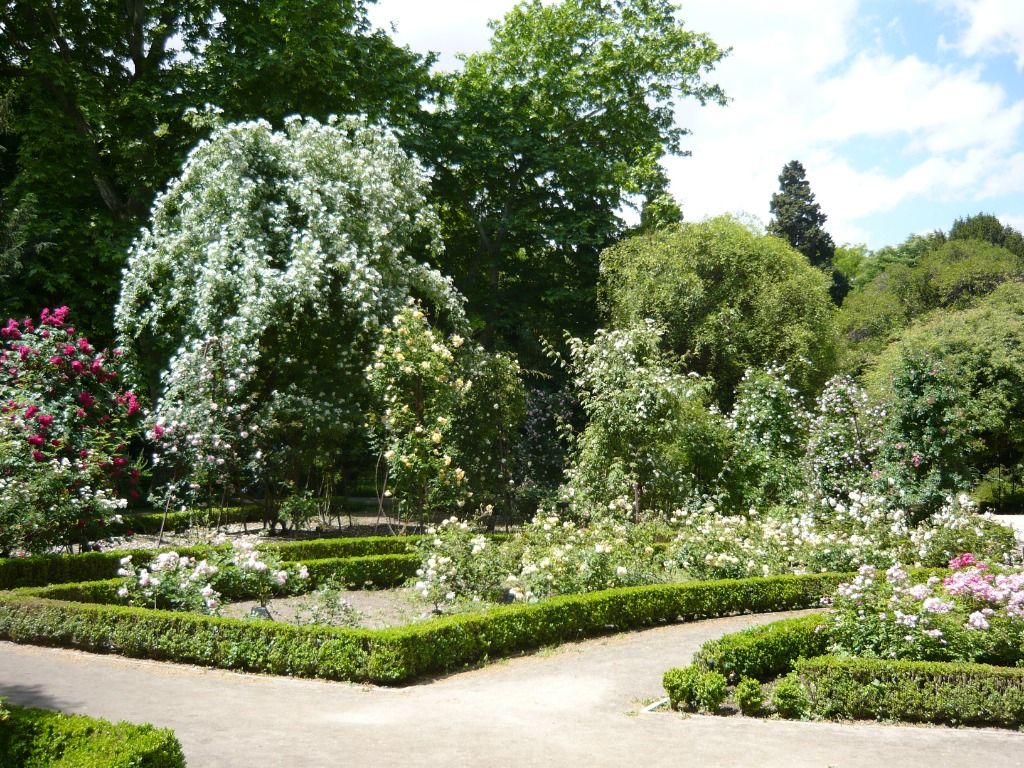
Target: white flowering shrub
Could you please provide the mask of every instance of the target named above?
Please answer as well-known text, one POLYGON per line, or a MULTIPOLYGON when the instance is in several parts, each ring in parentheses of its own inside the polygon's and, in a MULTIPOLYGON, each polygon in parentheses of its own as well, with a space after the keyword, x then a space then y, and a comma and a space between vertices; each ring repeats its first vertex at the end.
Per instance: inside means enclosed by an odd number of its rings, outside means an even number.
POLYGON ((576 440, 575 455, 563 493, 579 514, 600 517, 610 514, 638 520, 644 511, 669 509, 715 489, 729 449, 730 434, 723 418, 711 404, 711 382, 696 375, 682 373, 677 362, 659 349, 661 332, 651 323, 627 330, 598 331, 592 344, 570 338, 570 367, 588 423, 576 440))
POLYGON ((453 517, 430 529, 427 538, 419 545, 422 561, 414 588, 419 595, 439 609, 465 602, 532 602, 555 595, 588 592, 615 587, 659 583, 673 579, 676 572, 654 549, 654 528, 649 525, 633 525, 607 519, 584 526, 550 513, 541 513, 508 540, 487 539, 474 525, 453 517))
POLYGON ((511 479, 510 444, 522 419, 524 395, 517 362, 505 355, 492 355, 468 344, 460 334, 446 335, 431 326, 423 308, 411 299, 382 331, 382 339, 366 372, 377 406, 368 417, 373 442, 381 457, 377 479, 382 493, 396 496, 401 513, 420 521, 466 507, 468 502, 476 506, 491 506, 507 497, 511 479))
POLYGON ((225 596, 254 596, 264 608, 272 596, 301 591, 310 574, 305 565, 284 564, 275 555, 258 550, 249 542, 235 542, 230 549, 214 550, 207 558, 200 560, 171 551, 159 554, 147 566, 135 569, 130 555, 121 559, 118 575, 125 578, 116 595, 129 604, 174 610, 218 614, 225 596))
POLYGON ((438 224, 427 203, 425 172, 401 148, 393 135, 354 118, 326 122, 288 118, 281 133, 262 121, 225 125, 191 151, 181 174, 154 203, 151 222, 132 248, 116 313, 116 328, 139 362, 139 373, 156 392, 155 418, 149 435, 158 443, 160 460, 186 478, 171 490, 178 502, 190 493, 207 495, 259 479, 270 493, 284 484, 297 485, 312 469, 328 473, 345 450, 361 444, 366 398, 364 372, 385 325, 413 294, 430 303, 437 314, 458 327, 463 322, 462 301, 448 280, 423 263, 439 246, 438 224))
POLYGON ((134 569, 131 555, 121 558, 118 574, 124 579, 116 594, 130 605, 205 613, 218 614, 222 599, 220 592, 213 585, 212 580, 220 572, 220 567, 207 559, 199 560, 172 552, 164 552, 157 556, 145 567, 134 569))
POLYGON ((889 496, 851 491, 844 499, 812 497, 807 508, 776 508, 764 514, 742 515, 722 515, 709 503, 696 510, 679 510, 672 515, 677 532, 665 555, 689 576, 700 578, 727 578, 807 572, 848 572, 865 563, 882 568, 900 564, 941 567, 952 557, 949 552, 973 551, 993 562, 1012 564, 1020 561, 1020 545, 1011 529, 978 512, 967 497, 951 498, 933 518, 915 523, 911 512, 889 496))
POLYGON ((845 500, 849 491, 865 491, 882 475, 873 476, 873 466, 881 446, 885 413, 881 408, 870 403, 867 393, 848 377, 840 376, 830 380, 817 400, 815 413, 811 421, 806 453, 802 462, 807 491, 822 497, 841 498, 845 500))
POLYGON ((734 431, 736 448, 726 473, 725 491, 733 496, 741 496, 744 505, 761 507, 770 504, 788 501, 791 494, 802 485, 799 463, 805 451, 810 417, 801 401, 800 393, 790 385, 790 377, 783 367, 771 366, 764 370, 748 369, 737 387, 734 407, 726 423, 734 431))

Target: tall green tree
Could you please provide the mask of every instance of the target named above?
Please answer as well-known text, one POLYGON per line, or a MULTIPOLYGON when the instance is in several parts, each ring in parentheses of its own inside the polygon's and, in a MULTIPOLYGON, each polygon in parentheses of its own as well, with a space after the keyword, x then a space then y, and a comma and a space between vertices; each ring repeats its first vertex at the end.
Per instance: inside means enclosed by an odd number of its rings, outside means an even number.
POLYGON ((599 251, 618 238, 625 228, 618 211, 632 201, 657 198, 665 192, 665 177, 658 161, 668 153, 684 154, 681 141, 687 131, 675 124, 675 105, 681 97, 724 103, 723 91, 703 78, 725 54, 708 36, 687 30, 677 17, 677 6, 669 0, 563 0, 557 4, 528 0, 494 23, 490 50, 463 57, 463 70, 441 76, 439 101, 417 148, 430 163, 447 246, 442 265, 469 299, 470 313, 483 338, 527 353, 538 352, 537 335, 559 335, 565 327, 581 333, 592 329, 599 251))
POLYGON ((206 128, 188 117, 189 111, 208 103, 221 106, 231 118, 268 116, 276 121, 299 108, 313 116, 357 111, 403 123, 418 108, 427 83, 426 62, 370 29, 366 17, 367 0, 267 0, 257 3, 232 0, 5 0, 0 6, 0 65, 9 112, 2 140, 9 152, 0 176, 4 188, 2 218, 6 218, 32 194, 36 198, 35 217, 27 233, 30 242, 50 241, 54 246, 25 257, 15 289, 2 298, 8 311, 25 311, 40 303, 71 303, 85 326, 106 335, 110 332, 113 305, 127 248, 160 191, 206 128))
POLYGON ((843 298, 849 290, 849 284, 842 272, 832 270, 836 247, 831 235, 823 228, 827 218, 816 200, 806 176, 806 172, 800 161, 794 160, 785 165, 779 177, 779 191, 772 195, 770 206, 772 219, 768 227, 769 233, 785 239, 809 260, 811 264, 831 274, 833 282, 831 292, 835 304, 841 304, 843 298))

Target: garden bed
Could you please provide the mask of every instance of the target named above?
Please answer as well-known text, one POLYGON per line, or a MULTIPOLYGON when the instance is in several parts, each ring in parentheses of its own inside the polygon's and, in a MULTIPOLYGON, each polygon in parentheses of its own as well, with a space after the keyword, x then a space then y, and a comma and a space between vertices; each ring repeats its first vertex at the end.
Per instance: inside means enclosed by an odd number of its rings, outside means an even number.
MULTIPOLYGON (((314 626, 293 627, 279 622, 241 620, 110 604, 118 582, 92 582, 0 592, 0 638, 25 643, 70 647, 99 652, 277 674, 394 684, 537 648, 593 636, 700 618, 812 607, 843 578, 842 574, 815 574, 618 588, 582 595, 563 596, 532 604, 495 607, 482 612, 439 618, 396 629, 361 630, 314 626)), ((329 574, 331 565, 308 562, 312 582, 329 574)))
MULTIPOLYGON (((344 601, 356 612, 349 626, 367 629, 382 629, 400 627, 435 618, 431 607, 408 588, 367 590, 363 589, 340 590, 336 593, 337 598, 344 601)), ((309 596, 274 598, 267 606, 273 621, 293 625, 310 624, 309 596)), ((257 600, 241 600, 226 604, 221 608, 220 615, 227 618, 246 619, 259 604, 257 600)), ((336 626, 345 625, 338 622, 336 626)))
MULTIPOLYGON (((859 719, 1020 728, 1024 726, 1024 645, 995 639, 988 646, 976 645, 983 663, 968 661, 924 661, 883 658, 867 645, 864 655, 829 655, 851 630, 839 612, 834 615, 822 613, 777 622, 725 636, 705 644, 695 655, 691 666, 668 670, 662 679, 672 707, 714 713, 738 708, 746 714, 774 713, 788 718, 859 719)), ((934 616, 953 616, 956 607, 924 589, 939 581, 935 578, 924 580, 927 570, 909 576, 891 568, 886 577, 896 593, 924 603, 934 616), (919 584, 910 588, 910 577, 919 584)), ((1000 585, 997 577, 978 579, 986 573, 985 569, 954 570, 943 582, 953 595, 970 594, 971 586, 997 603, 1006 598, 999 593, 1010 580, 1000 585)), ((856 580, 839 588, 840 599, 859 601, 879 583, 863 568, 856 580)), ((961 628, 976 639, 1000 618, 991 613, 973 612, 961 628)), ((889 608, 903 631, 913 632, 923 620, 901 610, 910 606, 899 602, 889 608)), ((854 621, 863 626, 880 619, 879 608, 868 603, 854 621)), ((953 623, 946 624, 946 633, 935 635, 959 643, 953 623)), ((909 652, 915 637, 907 633, 904 652, 909 652)), ((855 629, 857 642, 863 642, 861 626, 855 629)), ((926 629, 924 635, 940 630, 926 629)), ((950 565, 963 569, 964 563, 950 565)))

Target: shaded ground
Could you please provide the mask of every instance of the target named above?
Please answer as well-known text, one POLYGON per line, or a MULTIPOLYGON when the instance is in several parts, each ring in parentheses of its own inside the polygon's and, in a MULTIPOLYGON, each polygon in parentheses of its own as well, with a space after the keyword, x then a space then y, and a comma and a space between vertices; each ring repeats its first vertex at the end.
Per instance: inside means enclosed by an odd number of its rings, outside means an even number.
POLYGON ((116 720, 146 721, 175 729, 193 768, 276 766, 587 766, 727 766, 875 768, 880 764, 910 768, 971 764, 994 768, 1020 766, 1024 735, 1013 732, 855 724, 811 723, 637 713, 644 704, 661 696, 660 675, 669 666, 686 663, 703 641, 795 613, 727 618, 660 628, 587 641, 409 687, 396 689, 251 675, 68 651, 0 643, 0 690, 17 703, 45 705, 116 720))

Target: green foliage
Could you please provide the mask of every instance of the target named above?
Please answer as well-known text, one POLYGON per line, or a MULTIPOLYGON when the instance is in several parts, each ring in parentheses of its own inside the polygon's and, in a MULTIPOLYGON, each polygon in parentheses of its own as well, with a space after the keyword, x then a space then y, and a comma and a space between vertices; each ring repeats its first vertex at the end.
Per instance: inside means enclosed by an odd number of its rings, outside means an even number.
POLYGON ((724 700, 727 692, 726 678, 717 672, 702 670, 694 666, 684 667, 667 671, 663 678, 663 685, 669 695, 671 709, 680 708, 691 711, 715 712, 724 700))
POLYGON ((848 296, 838 316, 840 330, 845 344, 846 368, 859 371, 894 338, 916 319, 936 309, 964 309, 1005 282, 1016 281, 1024 275, 1021 258, 1007 250, 978 240, 952 240, 945 242, 917 239, 904 261, 894 262, 862 287, 848 296))
POLYGON ((713 380, 715 401, 726 411, 731 406, 734 391, 747 369, 783 365, 791 377, 791 385, 805 397, 813 396, 831 374, 835 360, 833 313, 826 276, 809 266, 805 258, 779 239, 760 235, 731 218, 722 217, 695 224, 687 224, 631 238, 601 253, 601 290, 603 306, 614 327, 628 329, 652 317, 665 332, 664 344, 683 359, 688 368, 713 380))
MULTIPOLYGON (((114 575, 122 558, 131 555, 136 566, 142 566, 168 549, 155 550, 117 550, 69 555, 47 555, 19 558, 0 559, 0 589, 108 579, 114 575)), ((275 553, 285 562, 330 560, 369 557, 380 555, 409 555, 420 536, 383 536, 379 537, 339 538, 278 543, 265 541, 259 548, 275 553)), ((207 557, 215 548, 207 546, 177 548, 178 555, 199 558, 207 557)), ((353 575, 346 583, 362 584, 364 579, 354 570, 353 575)), ((362 563, 358 564, 361 573, 365 567, 362 563)), ((411 570, 403 578, 412 574, 411 570)))
POLYGON ((981 240, 1006 249, 1020 258, 1024 258, 1024 235, 1009 225, 1004 225, 995 215, 980 213, 975 215, 956 220, 951 228, 948 236, 950 240, 981 240))
POLYGON ((823 631, 824 615, 816 614, 778 621, 730 634, 705 643, 695 654, 693 664, 702 669, 715 670, 723 674, 731 681, 746 679, 766 681, 791 670, 795 660, 821 655, 828 649, 828 635, 823 631))
POLYGON ((400 513, 422 522, 472 503, 492 512, 495 504, 511 508, 511 443, 524 417, 525 395, 518 364, 510 355, 486 353, 482 347, 467 345, 459 334, 447 336, 431 327, 424 311, 411 299, 382 331, 382 338, 365 373, 376 403, 368 418, 374 446, 380 455, 377 474, 380 494, 396 496, 400 513))
POLYGON ((67 768, 185 768, 186 763, 180 744, 172 731, 124 722, 116 723, 79 715, 68 715, 47 710, 7 705, 8 716, 0 723, 0 764, 23 768, 45 768, 52 765, 67 768))
POLYGON ((192 119, 190 111, 208 104, 224 106, 232 120, 265 117, 278 121, 297 110, 324 119, 331 113, 363 113, 401 125, 417 112, 426 90, 428 62, 369 28, 366 3, 356 0, 242 2, 238 0, 154 0, 142 3, 17 3, 5 5, 0 26, 0 53, 11 88, 8 137, 17 155, 12 181, 5 191, 5 218, 36 197, 36 216, 25 229, 33 255, 20 273, 16 291, 3 296, 12 313, 34 310, 27 303, 70 304, 83 314, 85 328, 109 340, 111 333, 110 306, 114 303, 125 252, 156 195, 177 172, 189 148, 205 133, 202 121, 192 119))
MULTIPOLYGON (((953 424, 933 424, 930 433, 934 441, 925 451, 950 450, 964 461, 958 473, 982 476, 995 467, 1016 465, 1024 456, 1024 351, 1020 344, 1024 329, 1024 285, 1011 283, 999 287, 975 306, 958 312, 937 312, 924 318, 906 331, 878 357, 866 374, 868 389, 884 402, 896 402, 900 373, 915 360, 927 359, 942 367, 943 399, 955 405, 961 414, 958 418, 935 410, 926 418, 928 400, 913 394, 913 388, 903 387, 909 397, 901 407, 910 409, 902 420, 916 421, 931 418, 941 421, 957 418, 953 424), (946 442, 955 438, 960 444, 947 446, 946 442)), ((896 442, 888 447, 895 452, 896 442)))
POLYGON ((772 195, 770 209, 773 218, 768 226, 768 233, 783 239, 804 255, 814 267, 831 267, 836 246, 831 237, 822 227, 828 218, 821 210, 806 178, 804 166, 794 159, 785 165, 779 177, 780 191, 772 195))
POLYGON ((571 367, 581 404, 588 418, 586 428, 577 436, 575 458, 567 474, 568 482, 562 494, 570 498, 578 514, 631 516, 636 522, 645 511, 670 511, 688 498, 712 491, 730 448, 730 433, 721 415, 708 408, 710 382, 697 376, 683 374, 677 361, 659 349, 661 332, 649 323, 627 330, 599 331, 590 345, 578 339, 570 339, 571 367))
POLYGON ((495 608, 485 612, 456 615, 393 630, 358 630, 318 627, 297 627, 270 622, 253 622, 148 609, 70 602, 78 590, 94 589, 89 585, 66 585, 44 591, 54 599, 40 597, 41 590, 0 593, 0 637, 14 641, 114 652, 124 655, 278 674, 394 684, 539 647, 607 633, 611 629, 622 631, 693 618, 811 607, 838 582, 838 576, 807 575, 717 582, 701 582, 621 588, 582 595, 561 596, 533 604, 495 608))
POLYGON ((466 56, 460 71, 440 76, 437 109, 429 117, 416 149, 434 170, 434 188, 443 225, 446 250, 439 262, 469 299, 474 326, 484 328, 485 337, 519 350, 531 365, 541 360, 537 334, 556 339, 566 326, 577 334, 591 330, 598 253, 623 231, 618 210, 638 195, 651 199, 665 193, 665 177, 657 162, 667 153, 680 153, 684 130, 676 125, 675 103, 685 97, 723 103, 720 89, 701 80, 725 54, 709 37, 685 29, 671 0, 564 0, 555 4, 533 0, 518 3, 501 21, 494 22, 490 49, 466 56))
POLYGON ((810 417, 805 409, 797 391, 789 385, 790 377, 784 368, 772 366, 765 370, 747 370, 737 388, 735 404, 727 422, 734 432, 736 448, 725 475, 723 493, 734 498, 741 507, 767 508, 773 504, 788 502, 793 494, 802 484, 800 460, 805 454, 810 417))
POLYGON ((734 692, 734 696, 741 711, 744 715, 751 716, 757 715, 761 710, 764 704, 765 698, 761 684, 756 680, 749 678, 743 678, 737 685, 734 692))
POLYGON ((868 273, 873 255, 865 244, 846 243, 842 245, 836 246, 833 261, 834 269, 841 274, 854 290, 865 282, 864 276, 868 273))
POLYGON ((776 682, 772 691, 771 699, 772 705, 776 711, 781 717, 790 719, 801 718, 808 714, 811 704, 807 690, 796 673, 791 673, 776 682))
POLYGON ((898 661, 824 656, 797 662, 796 672, 809 694, 811 715, 818 717, 842 719, 870 719, 1018 728, 1024 725, 1024 669, 960 663, 898 661))

